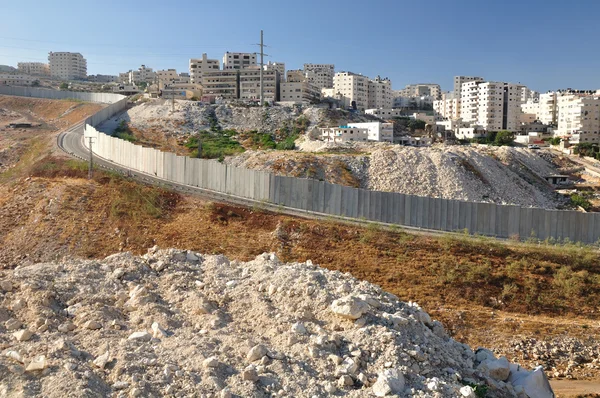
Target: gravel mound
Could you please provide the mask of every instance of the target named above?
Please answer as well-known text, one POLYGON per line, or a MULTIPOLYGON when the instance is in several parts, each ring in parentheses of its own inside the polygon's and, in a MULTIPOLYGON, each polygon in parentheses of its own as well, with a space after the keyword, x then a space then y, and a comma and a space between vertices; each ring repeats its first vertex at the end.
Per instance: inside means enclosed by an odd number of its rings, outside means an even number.
POLYGON ((156 247, 140 258, 124 252, 99 261, 67 259, 60 262, 36 264, 4 271, 0 281, 0 396, 119 396, 142 397, 153 396, 256 397, 276 396, 299 397, 345 396, 356 397, 396 395, 403 397, 473 397, 485 388, 489 397, 551 397, 543 371, 528 372, 485 349, 474 350, 449 338, 440 322, 434 321, 415 303, 404 303, 378 287, 345 274, 323 270, 310 262, 283 264, 272 254, 264 254, 249 262, 230 261, 221 255, 205 255, 173 249, 161 250, 156 247))

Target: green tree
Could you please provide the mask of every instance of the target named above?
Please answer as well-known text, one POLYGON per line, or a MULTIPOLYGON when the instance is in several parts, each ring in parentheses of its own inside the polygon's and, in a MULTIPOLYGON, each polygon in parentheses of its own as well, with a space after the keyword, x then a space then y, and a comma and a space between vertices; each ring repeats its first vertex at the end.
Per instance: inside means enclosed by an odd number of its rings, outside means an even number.
POLYGON ((147 88, 148 84, 147 82, 142 82, 138 83, 138 88, 143 91, 144 90, 147 88))
POLYGON ((493 144, 497 146, 511 146, 514 144, 514 140, 515 138, 513 133, 509 131, 503 130, 497 132, 494 139, 493 144))
POLYGON ((413 132, 416 130, 422 130, 426 127, 426 122, 422 120, 418 119, 412 119, 408 121, 407 126, 410 131, 413 132))
POLYGON ((39 87, 40 85, 40 81, 38 80, 34 80, 31 85, 33 87, 39 87))
POLYGON ((65 82, 64 82, 60 84, 59 89, 62 90, 68 90, 69 88, 69 84, 65 82))

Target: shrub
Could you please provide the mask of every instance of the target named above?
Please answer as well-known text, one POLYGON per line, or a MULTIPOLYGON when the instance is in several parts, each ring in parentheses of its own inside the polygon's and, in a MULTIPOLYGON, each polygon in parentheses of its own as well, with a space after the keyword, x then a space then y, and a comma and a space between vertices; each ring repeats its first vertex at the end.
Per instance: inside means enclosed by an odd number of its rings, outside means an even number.
POLYGON ((582 295, 584 292, 589 275, 587 271, 574 272, 572 268, 568 266, 565 266, 558 269, 554 276, 553 285, 556 287, 560 294, 566 298, 576 298, 582 295))
POLYGON ((591 210, 592 205, 590 201, 586 198, 583 196, 579 194, 572 194, 570 197, 571 204, 574 206, 578 206, 582 208, 587 211, 591 210))

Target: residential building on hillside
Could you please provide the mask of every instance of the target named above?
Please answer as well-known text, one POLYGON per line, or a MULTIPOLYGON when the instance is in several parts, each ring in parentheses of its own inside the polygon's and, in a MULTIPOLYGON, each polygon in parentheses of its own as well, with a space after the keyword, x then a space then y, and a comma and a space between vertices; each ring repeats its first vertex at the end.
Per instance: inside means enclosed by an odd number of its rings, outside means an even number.
POLYGON ((325 128, 320 128, 321 134, 321 139, 326 141, 337 142, 352 142, 350 141, 359 142, 364 142, 368 141, 369 129, 365 128, 358 128, 346 126, 341 126, 337 127, 325 128))
POLYGON ((433 108, 435 113, 446 119, 458 119, 460 116, 460 99, 455 97, 453 93, 442 93, 442 99, 433 102, 433 108))
POLYGON ((264 70, 268 71, 273 70, 277 70, 279 74, 279 77, 281 82, 285 81, 286 71, 285 67, 285 63, 277 62, 273 62, 269 61, 268 63, 264 65, 264 70))
POLYGON ((159 88, 162 89, 172 84, 183 84, 190 83, 190 77, 188 73, 182 73, 178 74, 176 69, 169 69, 163 70, 156 71, 156 78, 159 82, 160 86, 159 88))
POLYGON ((279 101, 283 102, 308 103, 315 103, 320 101, 321 97, 321 91, 318 87, 307 81, 303 81, 301 82, 284 82, 280 83, 280 88, 279 101))
POLYGON ((387 142, 393 142, 393 123, 379 122, 366 122, 364 123, 348 123, 347 126, 351 128, 362 128, 367 129, 368 133, 368 141, 387 142))
POLYGON ((369 109, 365 110, 365 114, 369 114, 378 117, 382 119, 387 120, 399 117, 407 117, 407 116, 402 109, 388 108, 380 108, 378 109, 369 109))
POLYGON ((463 83, 474 81, 484 81, 484 77, 464 76, 455 76, 454 79, 454 83, 453 90, 455 98, 462 100, 462 94, 461 92, 463 83))
POLYGON ((107 75, 98 74, 94 75, 90 75, 86 78, 89 82, 102 83, 108 83, 119 82, 119 77, 115 75, 107 75))
POLYGON ((208 59, 207 54, 203 53, 201 58, 194 58, 189 60, 189 64, 190 82, 193 84, 199 84, 202 82, 203 72, 209 71, 220 70, 220 61, 216 59, 208 59))
POLYGON ((539 105, 539 109, 537 115, 537 119, 544 124, 550 125, 557 126, 558 122, 558 113, 557 92, 548 92, 550 93, 540 94, 538 103, 539 105))
POLYGON ((374 107, 369 107, 369 81, 368 77, 350 72, 337 72, 334 77, 334 92, 341 94, 343 101, 343 105, 346 107, 356 107, 356 109, 362 110, 374 107))
POLYGON ((18 66, 18 71, 23 74, 43 76, 50 76, 50 68, 49 64, 40 62, 19 62, 17 66, 18 66))
POLYGON ((137 70, 132 70, 123 73, 119 73, 118 81, 121 83, 125 83, 133 85, 137 85, 143 82, 150 84, 156 80, 156 74, 151 67, 149 68, 142 64, 137 70))
POLYGON ((596 143, 600 142, 600 92, 565 91, 557 94, 558 127, 555 131, 556 135, 565 136, 570 136, 570 142, 574 144, 579 143, 596 143))
MULTIPOLYGON (((260 100, 260 66, 250 67, 239 71, 239 98, 246 100, 260 100)), ((279 101, 280 79, 279 72, 276 70, 269 70, 267 71, 263 71, 263 100, 273 102, 279 101)))
POLYGON ((520 125, 522 85, 502 82, 483 82, 475 80, 462 84, 461 92, 460 115, 463 121, 475 125, 480 126, 489 131, 497 131, 501 130, 518 131, 520 125))
POLYGON ((236 69, 238 70, 247 68, 253 66, 257 65, 257 53, 240 53, 226 52, 223 58, 223 70, 227 70, 236 69))
POLYGON ((521 104, 521 107, 522 113, 527 114, 532 114, 536 116, 536 119, 539 113, 540 107, 539 102, 532 99, 530 99, 526 102, 521 104))
POLYGON ((21 74, 5 73, 0 73, 0 85, 23 86, 27 86, 31 85, 36 78, 30 75, 21 74))
POLYGON ((333 88, 334 84, 335 66, 332 64, 304 64, 304 71, 306 76, 311 83, 321 89, 324 88, 333 88))
POLYGON ((372 109, 375 108, 391 108, 393 104, 392 83, 388 78, 382 79, 378 76, 374 79, 368 81, 368 108, 372 109))
POLYGON ((218 98, 223 99, 235 99, 239 98, 239 74, 237 70, 216 70, 212 71, 207 71, 203 72, 202 83, 203 91, 202 98, 211 101, 218 98))
POLYGON ((397 96, 410 98, 413 97, 417 97, 430 96, 437 100, 441 99, 441 89, 439 84, 427 83, 420 83, 418 84, 412 84, 408 85, 403 89, 398 92, 397 96))
POLYGON ((87 76, 87 61, 80 53, 62 52, 50 52, 48 57, 49 61, 50 75, 63 80, 84 80, 87 76))
POLYGON ((306 73, 302 70, 288 70, 287 73, 286 81, 290 83, 294 83, 307 81, 306 73))

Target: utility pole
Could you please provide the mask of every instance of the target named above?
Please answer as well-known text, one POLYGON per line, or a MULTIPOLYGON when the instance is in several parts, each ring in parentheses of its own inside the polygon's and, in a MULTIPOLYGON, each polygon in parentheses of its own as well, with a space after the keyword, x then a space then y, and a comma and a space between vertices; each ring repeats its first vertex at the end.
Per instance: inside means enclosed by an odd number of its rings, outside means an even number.
POLYGON ((264 56, 268 56, 269 55, 264 53, 264 47, 269 47, 265 45, 264 46, 263 37, 263 30, 261 30, 260 40, 260 44, 256 44, 261 47, 260 48, 260 68, 259 75, 260 83, 259 81, 260 87, 260 105, 263 106, 264 104, 264 97, 263 78, 264 60, 264 56))
POLYGON ((89 162, 89 168, 88 179, 90 179, 91 180, 93 176, 93 158, 92 141, 93 137, 90 136, 89 139, 89 151, 90 155, 89 162))
POLYGON ((176 112, 175 111, 175 93, 173 90, 172 95, 172 113, 176 112))
POLYGON ((263 82, 263 78, 264 58, 263 60, 264 53, 263 32, 263 30, 261 30, 260 39, 260 46, 261 50, 260 61, 260 103, 262 107, 264 104, 264 97, 263 82))

